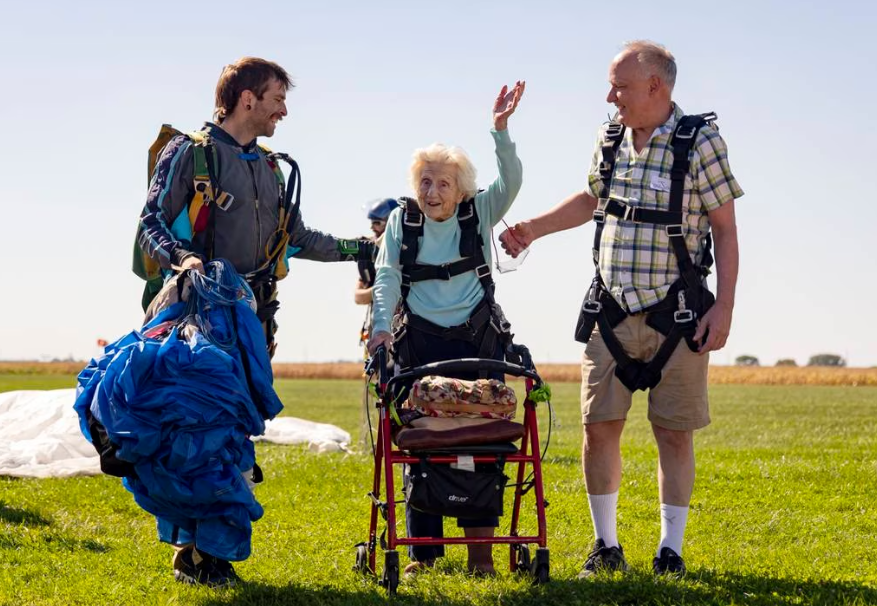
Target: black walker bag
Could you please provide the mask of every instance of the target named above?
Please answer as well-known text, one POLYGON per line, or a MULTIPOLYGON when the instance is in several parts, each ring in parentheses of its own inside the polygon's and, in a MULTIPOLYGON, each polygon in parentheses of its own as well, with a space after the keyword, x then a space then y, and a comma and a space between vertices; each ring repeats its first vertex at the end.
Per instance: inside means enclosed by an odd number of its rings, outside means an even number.
POLYGON ((503 463, 478 465, 475 472, 452 468, 447 464, 433 464, 422 458, 420 465, 412 466, 405 489, 406 502, 413 508, 426 513, 457 518, 479 518, 503 515, 503 495, 508 478, 503 472, 503 463), (485 467, 495 467, 489 471, 481 471, 485 467))

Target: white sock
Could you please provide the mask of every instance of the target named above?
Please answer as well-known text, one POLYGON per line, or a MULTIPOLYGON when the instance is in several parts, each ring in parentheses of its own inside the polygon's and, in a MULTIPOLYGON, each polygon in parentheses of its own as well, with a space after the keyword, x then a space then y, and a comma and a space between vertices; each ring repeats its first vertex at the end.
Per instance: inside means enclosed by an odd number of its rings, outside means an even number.
POLYGON ((602 539, 607 547, 619 546, 617 535, 616 515, 618 498, 619 491, 615 491, 614 493, 598 495, 588 494, 588 498, 596 539, 602 539))
POLYGON ((656 556, 660 556, 660 551, 665 547, 669 547, 680 556, 682 555, 682 546, 689 508, 689 507, 676 506, 662 503, 660 507, 661 515, 661 536, 656 556))

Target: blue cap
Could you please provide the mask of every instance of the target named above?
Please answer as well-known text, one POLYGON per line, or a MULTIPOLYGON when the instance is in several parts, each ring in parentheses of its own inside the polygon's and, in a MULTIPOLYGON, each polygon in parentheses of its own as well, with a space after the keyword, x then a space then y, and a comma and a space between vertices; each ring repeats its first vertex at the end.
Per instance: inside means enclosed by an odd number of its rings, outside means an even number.
POLYGON ((376 200, 369 204, 369 208, 367 216, 369 220, 378 220, 385 221, 393 209, 397 208, 399 204, 397 200, 392 198, 385 198, 376 200))

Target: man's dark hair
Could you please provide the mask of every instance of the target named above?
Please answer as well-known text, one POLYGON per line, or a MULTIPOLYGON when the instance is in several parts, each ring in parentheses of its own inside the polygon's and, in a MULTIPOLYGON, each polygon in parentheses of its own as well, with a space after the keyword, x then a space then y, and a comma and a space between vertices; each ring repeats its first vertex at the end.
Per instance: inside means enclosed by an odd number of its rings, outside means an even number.
POLYGON ((255 57, 244 57, 234 63, 225 66, 217 84, 215 94, 215 108, 214 115, 216 122, 220 123, 234 111, 243 92, 249 90, 261 100, 271 81, 277 79, 287 91, 294 86, 289 75, 279 64, 255 57))

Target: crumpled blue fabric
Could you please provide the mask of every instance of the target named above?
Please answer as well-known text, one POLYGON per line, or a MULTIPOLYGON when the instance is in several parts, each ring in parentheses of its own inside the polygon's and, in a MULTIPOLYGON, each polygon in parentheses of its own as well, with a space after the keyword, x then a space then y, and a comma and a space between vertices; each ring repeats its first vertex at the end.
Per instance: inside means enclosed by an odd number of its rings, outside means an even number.
POLYGON ((133 464, 137 474, 122 481, 142 508, 159 518, 160 539, 172 542, 165 529, 175 526, 183 536, 193 537, 198 548, 225 560, 240 561, 250 556, 252 525, 264 512, 241 474, 255 465, 255 451, 249 436, 264 434, 264 421, 278 414, 283 407, 272 386, 273 378, 262 327, 252 308, 252 291, 227 262, 216 260, 205 266, 205 275, 192 276, 193 289, 187 301, 169 306, 139 331, 133 331, 106 347, 103 356, 94 360, 79 374, 76 403, 83 435, 90 440, 85 411, 90 411, 104 426, 111 441, 119 447, 117 457, 133 464), (144 337, 150 330, 169 320, 177 325, 161 339, 144 337), (187 323, 198 330, 182 330, 187 323))

